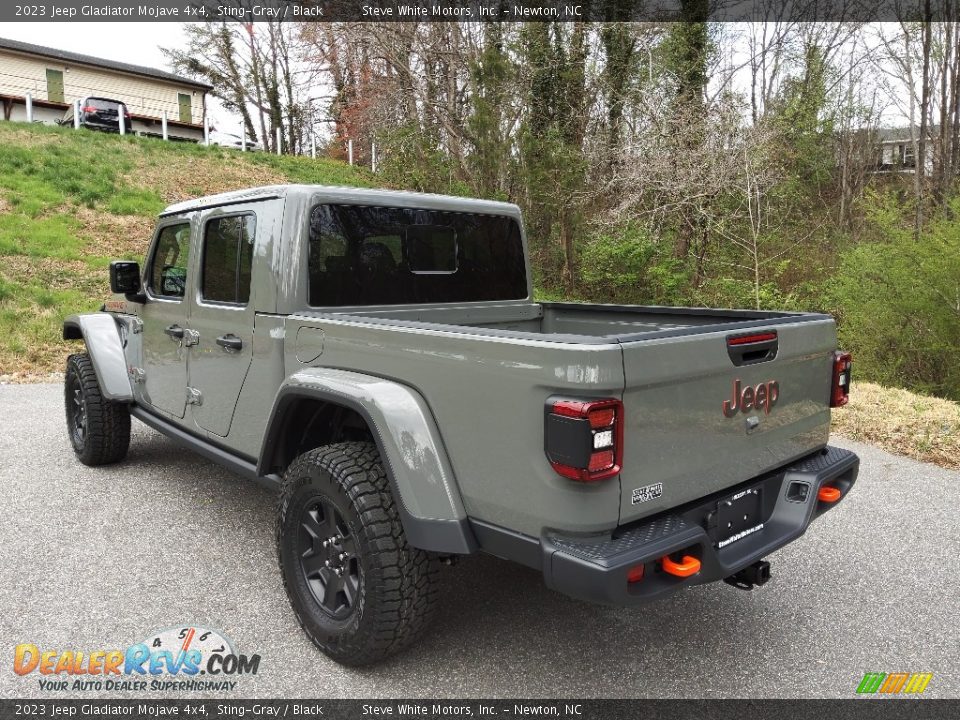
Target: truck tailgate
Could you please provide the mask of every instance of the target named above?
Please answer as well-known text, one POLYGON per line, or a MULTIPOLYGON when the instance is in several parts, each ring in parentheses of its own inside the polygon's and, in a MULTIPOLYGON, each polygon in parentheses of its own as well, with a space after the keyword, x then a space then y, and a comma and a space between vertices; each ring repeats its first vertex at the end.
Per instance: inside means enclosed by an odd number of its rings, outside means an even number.
POLYGON ((823 447, 827 443, 830 417, 829 403, 833 352, 837 344, 834 321, 820 317, 802 322, 772 323, 749 331, 711 331, 623 343, 625 386, 623 401, 626 421, 621 481, 621 524, 724 490, 823 447), (772 359, 764 359, 763 347, 775 348, 772 359), (757 342, 756 336, 768 338, 775 333, 775 341, 757 342))

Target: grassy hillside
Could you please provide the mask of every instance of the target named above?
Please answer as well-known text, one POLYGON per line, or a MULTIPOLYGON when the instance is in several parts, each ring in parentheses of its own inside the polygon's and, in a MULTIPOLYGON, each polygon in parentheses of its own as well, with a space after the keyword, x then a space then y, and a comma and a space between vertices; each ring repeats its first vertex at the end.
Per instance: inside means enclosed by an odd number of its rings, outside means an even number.
MULTIPOLYGON (((97 308, 108 295, 107 265, 114 258, 142 259, 158 210, 175 201, 238 188, 281 182, 300 182, 367 187, 376 183, 372 175, 335 161, 264 155, 103 134, 0 122, 0 382, 42 380, 61 370, 71 346, 60 340, 60 323, 66 314, 97 308)), ((926 461, 960 469, 960 404, 859 382, 847 408, 834 413, 835 429, 846 436, 926 461)))
POLYGON ((960 469, 960 403, 948 400, 918 395, 906 390, 855 381, 851 389, 850 404, 833 412, 833 430, 852 439, 878 446, 890 452, 954 469, 960 469))
POLYGON ((157 212, 170 203, 203 195, 257 185, 285 182, 300 182, 336 185, 373 186, 374 178, 365 172, 331 160, 273 156, 91 132, 0 122, 0 378, 26 380, 61 369, 69 345, 60 340, 60 323, 65 315, 98 307, 109 294, 107 268, 111 258, 142 259, 157 212))

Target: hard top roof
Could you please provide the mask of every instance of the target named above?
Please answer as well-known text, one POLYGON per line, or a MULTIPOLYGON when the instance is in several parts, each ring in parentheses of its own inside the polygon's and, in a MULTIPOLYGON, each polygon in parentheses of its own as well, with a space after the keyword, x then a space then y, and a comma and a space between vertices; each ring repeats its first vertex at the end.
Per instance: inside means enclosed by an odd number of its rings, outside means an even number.
POLYGON ((444 195, 393 190, 360 188, 341 186, 286 184, 243 189, 189 200, 173 204, 166 208, 160 215, 181 214, 201 209, 285 197, 298 197, 308 200, 317 195, 323 196, 324 201, 332 203, 361 204, 384 206, 415 207, 461 212, 474 212, 492 214, 519 215, 519 209, 515 204, 444 195))

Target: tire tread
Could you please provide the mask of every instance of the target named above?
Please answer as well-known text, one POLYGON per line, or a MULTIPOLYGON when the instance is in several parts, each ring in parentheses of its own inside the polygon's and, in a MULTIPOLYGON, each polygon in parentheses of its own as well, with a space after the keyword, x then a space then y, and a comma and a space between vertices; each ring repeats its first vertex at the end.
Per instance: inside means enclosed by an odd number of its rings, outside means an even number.
POLYGON ((439 565, 433 555, 408 545, 392 492, 376 446, 369 442, 343 442, 320 447, 307 452, 296 458, 286 472, 278 506, 276 529, 278 558, 285 589, 299 623, 314 644, 333 658, 345 664, 360 665, 375 662, 404 649, 416 640, 436 612, 438 591, 436 581, 439 565), (368 613, 362 631, 344 636, 333 646, 318 636, 310 619, 301 614, 294 596, 296 590, 287 577, 281 552, 281 538, 286 517, 294 495, 301 485, 300 479, 311 468, 317 468, 330 474, 357 514, 369 553, 364 559, 366 579, 364 610, 368 613))
MULTIPOLYGON (((74 447, 75 452, 82 463, 93 466, 115 463, 125 458, 129 448, 131 424, 129 410, 125 404, 113 402, 103 397, 92 361, 87 353, 71 354, 67 360, 67 373, 68 377, 72 374, 78 376, 86 404, 87 424, 84 446, 81 451, 74 447)), ((72 398, 65 397, 66 404, 72 402, 72 398)), ((65 381, 65 388, 69 388, 69 383, 65 381)))

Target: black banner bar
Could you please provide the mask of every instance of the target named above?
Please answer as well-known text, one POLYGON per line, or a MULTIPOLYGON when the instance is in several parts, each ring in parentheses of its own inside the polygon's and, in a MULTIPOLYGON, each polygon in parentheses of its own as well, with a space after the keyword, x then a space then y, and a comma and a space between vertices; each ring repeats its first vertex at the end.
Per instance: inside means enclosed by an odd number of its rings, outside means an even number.
POLYGON ((940 20, 945 12, 957 13, 951 4, 930 2, 925 16, 925 0, 702 0, 698 2, 684 2, 682 11, 680 0, 156 0, 18 0, 0 3, 0 22, 37 21, 99 22, 103 21, 182 22, 215 21, 259 22, 275 21, 290 22, 374 21, 378 22, 495 21, 640 21, 707 20, 716 22, 793 20, 798 21, 853 21, 940 20))
POLYGON ((79 720, 113 718, 200 718, 204 720, 219 720, 223 718, 319 718, 341 720, 449 720, 453 718, 509 719, 518 718, 566 718, 570 720, 623 720, 696 718, 700 720, 802 719, 873 720, 936 720, 957 717, 960 712, 960 700, 898 700, 876 697, 845 700, 461 700, 209 700, 162 700, 158 699, 128 700, 93 699, 89 700, 0 700, 0 716, 5 720, 74 718, 79 720))

